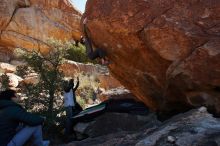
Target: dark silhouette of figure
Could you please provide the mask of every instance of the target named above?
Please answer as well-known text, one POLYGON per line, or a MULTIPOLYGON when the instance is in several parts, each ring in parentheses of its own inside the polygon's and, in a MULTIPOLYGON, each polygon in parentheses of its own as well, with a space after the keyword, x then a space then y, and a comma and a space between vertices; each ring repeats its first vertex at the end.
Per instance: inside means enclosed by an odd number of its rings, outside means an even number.
POLYGON ((81 111, 82 111, 82 110, 81 106, 77 103, 76 98, 76 97, 75 93, 79 85, 79 79, 77 76, 77 83, 75 87, 74 86, 74 80, 72 79, 68 80, 70 81, 65 83, 67 84, 64 85, 64 105, 66 112, 66 116, 65 133, 67 135, 71 135, 73 132, 73 121, 71 119, 73 116, 81 111))
POLYGON ((93 48, 91 39, 90 39, 88 34, 89 32, 89 31, 86 25, 87 21, 87 18, 85 18, 83 22, 83 29, 84 37, 81 37, 81 43, 82 41, 85 45, 86 49, 86 53, 88 57, 92 60, 99 58, 101 59, 101 63, 104 64, 109 64, 109 61, 107 61, 106 54, 106 53, 103 49, 97 48, 94 50, 93 48))

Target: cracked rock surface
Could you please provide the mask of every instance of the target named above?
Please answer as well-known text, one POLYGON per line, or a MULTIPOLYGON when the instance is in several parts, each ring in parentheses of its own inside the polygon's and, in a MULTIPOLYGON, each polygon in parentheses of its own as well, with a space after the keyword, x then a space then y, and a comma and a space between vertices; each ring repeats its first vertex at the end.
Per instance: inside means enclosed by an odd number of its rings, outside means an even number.
POLYGON ((174 117, 169 120, 164 122, 161 126, 152 133, 146 136, 146 138, 137 143, 135 146, 218 146, 220 143, 220 124, 219 126, 220 120, 215 118, 210 114, 208 113, 207 112, 205 107, 200 107, 202 108, 192 110, 188 112, 174 117), (170 137, 173 137, 174 140, 172 141, 169 140, 170 137))
POLYGON ((208 107, 208 109, 215 113, 220 113, 220 26, 220 0, 178 0, 116 0, 112 1, 108 0, 89 0, 86 6, 86 10, 83 18, 87 17, 88 21, 87 25, 91 33, 91 37, 95 45, 99 48, 103 48, 107 52, 107 56, 111 61, 109 67, 111 72, 120 82, 153 110, 165 113, 174 114, 195 107, 203 105, 208 107))
MULTIPOLYGON (((158 124, 154 119, 151 114, 147 115, 146 118, 150 121, 146 121, 144 126, 138 131, 128 132, 129 126, 126 131, 116 132, 112 134, 106 133, 104 135, 97 137, 91 137, 82 141, 76 141, 69 144, 68 146, 89 146, 87 145, 94 146, 219 146, 220 142, 220 118, 215 118, 207 112, 205 106, 200 108, 191 110, 185 113, 175 116, 168 120, 158 124)), ((105 126, 105 122, 110 122, 106 119, 102 119, 103 123, 99 123, 99 127, 105 126)), ((110 121, 113 123, 119 119, 114 118, 110 121)), ((98 129, 93 129, 89 129, 95 131, 98 129)), ((110 127, 115 125, 109 125, 110 127)), ((109 128, 107 126, 103 128, 109 128)), ((126 119, 124 122, 126 123, 126 119)))

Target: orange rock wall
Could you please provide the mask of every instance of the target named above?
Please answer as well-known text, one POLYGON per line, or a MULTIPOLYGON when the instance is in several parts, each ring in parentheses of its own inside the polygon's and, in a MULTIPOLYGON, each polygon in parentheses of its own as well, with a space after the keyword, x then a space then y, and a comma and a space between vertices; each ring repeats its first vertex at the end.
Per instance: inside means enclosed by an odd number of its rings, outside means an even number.
POLYGON ((102 48, 107 51, 107 56, 112 62, 109 66, 111 72, 118 80, 141 100, 145 102, 151 109, 158 111, 181 111, 196 106, 205 105, 214 111, 220 113, 220 34, 220 0, 181 0, 177 1, 173 0, 116 0, 112 1, 108 0, 87 0, 86 11, 83 18, 87 17, 88 21, 87 25, 91 33, 92 38, 96 47, 102 48))
POLYGON ((0 3, 0 46, 10 51, 17 47, 29 49, 29 50, 34 49, 39 49, 43 52, 49 52, 48 47, 46 43, 48 38, 52 38, 62 40, 69 40, 69 41, 73 40, 80 39, 81 34, 80 29, 80 19, 82 14, 73 7, 68 0, 8 0, 1 0, 0 3))

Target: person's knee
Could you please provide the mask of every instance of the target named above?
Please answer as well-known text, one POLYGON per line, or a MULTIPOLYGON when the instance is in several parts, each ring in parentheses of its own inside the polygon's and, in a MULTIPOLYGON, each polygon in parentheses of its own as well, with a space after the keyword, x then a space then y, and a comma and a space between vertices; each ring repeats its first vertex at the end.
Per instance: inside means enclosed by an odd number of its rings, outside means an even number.
POLYGON ((37 132, 38 131, 42 131, 42 125, 37 125, 39 126, 35 126, 37 132))
POLYGON ((38 128, 36 129, 42 129, 42 125, 39 125, 34 127, 38 128))
POLYGON ((42 129, 42 125, 39 125, 35 126, 26 126, 25 128, 29 129, 33 129, 34 131, 37 130, 41 130, 42 129))
POLYGON ((32 128, 41 129, 42 127, 42 125, 38 125, 36 126, 32 126, 32 128))

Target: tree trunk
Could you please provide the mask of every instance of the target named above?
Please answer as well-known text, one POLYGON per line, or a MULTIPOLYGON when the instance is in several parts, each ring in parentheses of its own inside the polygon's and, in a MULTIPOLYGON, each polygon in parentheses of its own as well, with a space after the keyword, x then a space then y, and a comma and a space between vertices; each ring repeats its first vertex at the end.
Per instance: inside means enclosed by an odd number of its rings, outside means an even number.
POLYGON ((53 118, 53 109, 54 95, 54 91, 52 90, 50 91, 49 92, 50 97, 49 95, 49 101, 48 112, 49 118, 53 118))

